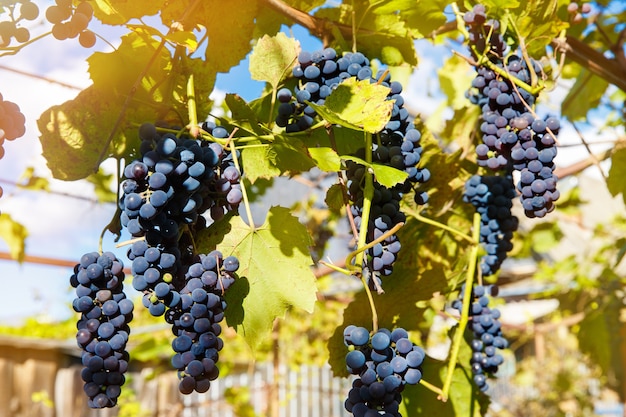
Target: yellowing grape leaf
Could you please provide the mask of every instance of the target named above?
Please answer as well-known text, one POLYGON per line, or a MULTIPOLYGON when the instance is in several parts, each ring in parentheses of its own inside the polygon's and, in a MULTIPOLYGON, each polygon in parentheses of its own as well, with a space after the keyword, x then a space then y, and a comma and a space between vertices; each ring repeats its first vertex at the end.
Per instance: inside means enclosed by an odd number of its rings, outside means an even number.
POLYGON ((255 46, 250 57, 250 62, 249 66, 251 78, 255 80, 268 82, 275 90, 285 77, 290 74, 298 56, 299 44, 296 40, 287 37, 284 33, 280 32, 275 36, 271 37, 266 35, 260 39, 255 46))
POLYGON ((0 216, 0 237, 7 243, 11 257, 19 262, 23 261, 25 253, 25 241, 28 235, 27 229, 21 224, 13 220, 9 214, 3 213, 0 216))
POLYGON ((292 307, 300 308, 309 312, 313 311, 317 291, 315 278, 310 268, 313 263, 309 253, 310 237, 305 227, 284 207, 271 207, 263 225, 252 230, 239 216, 232 216, 229 221, 216 223, 197 237, 196 242, 202 250, 215 247, 226 256, 233 255, 239 259, 240 267, 237 273, 239 277, 226 294, 227 303, 226 318, 228 325, 234 327, 253 349, 270 335, 275 318, 284 316, 286 310, 292 307))
POLYGON ((328 122, 353 129, 365 131, 371 133, 376 133, 382 130, 390 119, 394 101, 386 99, 390 88, 377 84, 373 84, 368 80, 358 81, 355 77, 347 79, 340 84, 336 88, 327 98, 323 106, 312 103, 307 103, 328 122))

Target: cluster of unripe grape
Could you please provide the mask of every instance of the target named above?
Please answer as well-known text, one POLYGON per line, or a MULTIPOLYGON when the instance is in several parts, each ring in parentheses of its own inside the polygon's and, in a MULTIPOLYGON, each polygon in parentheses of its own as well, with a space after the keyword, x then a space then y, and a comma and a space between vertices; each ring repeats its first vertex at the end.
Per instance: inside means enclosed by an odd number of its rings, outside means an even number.
POLYGON ((88 26, 93 16, 93 8, 88 2, 83 1, 74 7, 71 0, 55 0, 55 4, 47 8, 45 15, 47 20, 53 25, 52 30, 52 35, 59 40, 63 40, 78 37, 79 44, 86 48, 92 47, 96 41, 96 37, 93 31, 88 30, 88 26))
POLYGON ((31 37, 29 29, 20 25, 20 21, 31 21, 36 19, 39 15, 39 8, 33 1, 24 1, 6 5, 0 3, 0 16, 3 11, 8 11, 9 16, 9 20, 0 21, 0 47, 8 47, 14 39, 17 43, 24 43, 29 41, 31 37))
POLYGON ((567 5, 567 11, 570 16, 572 23, 581 23, 585 14, 589 14, 592 11, 590 3, 582 3, 573 1, 567 5))

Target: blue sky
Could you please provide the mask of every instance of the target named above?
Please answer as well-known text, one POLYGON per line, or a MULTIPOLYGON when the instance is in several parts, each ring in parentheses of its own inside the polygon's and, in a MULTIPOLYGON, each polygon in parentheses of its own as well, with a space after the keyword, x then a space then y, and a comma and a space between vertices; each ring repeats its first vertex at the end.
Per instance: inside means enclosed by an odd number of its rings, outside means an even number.
MULTIPOLYGON (((27 253, 32 255, 71 260, 77 260, 84 252, 96 250, 101 231, 113 215, 115 208, 112 204, 97 204, 51 194, 21 190, 0 182, 5 194, 0 200, 0 209, 28 228, 27 253)), ((74 313, 68 306, 74 296, 68 281, 72 268, 49 267, 31 264, 20 264, 0 260, 0 278, 4 285, 0 297, 0 323, 17 324, 20 318, 35 315, 53 320, 70 317, 74 313)), ((4 145, 6 155, 0 162, 0 179, 17 181, 27 167, 34 167, 38 176, 50 177, 41 152, 36 121, 44 109, 75 97, 77 90, 0 69, 0 91, 5 99, 18 103, 27 119, 27 133, 23 137, 4 145)), ((49 37, 41 40, 16 55, 0 58, 0 64, 85 88, 90 84, 85 59, 95 50, 107 50, 107 46, 99 40, 93 51, 79 47, 76 40, 58 41, 49 37)), ((438 90, 437 70, 448 53, 445 47, 436 47, 426 42, 417 42, 420 64, 405 87, 405 100, 410 107, 425 115, 432 114, 440 105, 443 99, 440 95, 432 94, 438 90)), ((219 74, 217 87, 220 91, 237 93, 247 100, 258 97, 263 87, 261 83, 250 80, 247 68, 249 62, 245 60, 228 74, 219 74)), ((93 187, 83 181, 67 182, 51 180, 51 189, 58 192, 91 197, 93 187)), ((295 26, 291 31, 305 50, 313 51, 321 47, 319 40, 311 37, 305 29, 295 26)), ((559 157, 563 164, 586 156, 579 147, 563 150, 559 157)), ((117 28, 94 26, 95 31, 115 40, 123 31, 117 28)), ((104 250, 113 250, 125 260, 125 249, 115 249, 111 235, 105 235, 104 250)), ((565 127, 561 134, 562 144, 579 140, 570 128, 565 127)), ((546 108, 558 109, 559 100, 563 98, 563 93, 558 92, 546 108)), ((6 243, 0 240, 0 251, 7 251, 6 243)), ((37 1, 44 9, 50 2, 37 1)), ((108 170, 113 170, 114 164, 107 163, 108 170)))

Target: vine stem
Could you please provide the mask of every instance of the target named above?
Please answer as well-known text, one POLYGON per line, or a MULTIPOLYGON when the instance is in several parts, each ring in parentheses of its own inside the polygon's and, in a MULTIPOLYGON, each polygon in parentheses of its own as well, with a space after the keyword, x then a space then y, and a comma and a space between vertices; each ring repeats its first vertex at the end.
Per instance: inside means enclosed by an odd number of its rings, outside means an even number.
POLYGON ((457 330, 455 334, 451 350, 446 378, 442 389, 441 398, 442 401, 447 401, 448 396, 452 381, 454 371, 456 367, 460 348, 464 333, 469 320, 469 310, 471 302, 472 287, 477 265, 479 246, 481 217, 479 213, 475 213, 473 219, 473 239, 475 244, 471 249, 469 257, 469 264, 467 269, 465 285, 465 291, 463 295, 462 310, 457 330))
MULTIPOLYGON (((365 255, 365 249, 362 249, 366 246, 367 239, 369 219, 374 192, 373 178, 373 174, 369 169, 365 169, 365 184, 363 198, 363 207, 361 217, 361 221, 355 259, 355 265, 361 272, 363 266, 365 255)), ((360 272, 360 278, 368 298, 372 314, 372 323, 374 332, 378 331, 378 316, 373 297, 367 282, 367 278, 360 272)), ((372 164, 372 134, 368 132, 364 132, 365 137, 366 163, 372 164)), ((346 267, 350 268, 350 264, 346 263, 346 267)))
POLYGON ((447 225, 432 219, 423 216, 416 211, 412 209, 407 207, 403 207, 403 212, 410 215, 418 220, 422 222, 436 227, 447 231, 458 236, 472 244, 476 243, 475 239, 468 235, 462 232, 447 225))
MULTIPOLYGON (((242 177, 240 183, 245 208, 248 219, 249 226, 252 232, 255 232, 255 227, 245 185, 242 177)), ((231 139, 229 144, 231 152, 233 156, 233 162, 235 167, 241 176, 241 171, 239 163, 236 152, 235 142, 232 138, 232 136, 235 132, 234 130, 231 135, 231 139)))
POLYGON ((145 236, 141 236, 143 237, 138 237, 121 242, 115 245, 116 248, 118 248, 129 245, 132 245, 133 243, 145 240, 145 236))
POLYGON ((189 121, 188 128, 190 133, 192 137, 197 138, 199 134, 199 131, 197 115, 197 110, 195 94, 194 76, 192 72, 189 76, 187 83, 187 91, 188 117, 189 121))
POLYGON ((438 397, 443 397, 443 393, 442 389, 426 381, 422 378, 421 380, 420 378, 419 384, 430 390, 438 394, 440 396, 438 397))
POLYGON ((398 223, 392 228, 387 231, 378 238, 363 246, 358 248, 354 251, 349 254, 346 258, 346 267, 355 271, 358 271, 358 266, 352 265, 352 261, 358 254, 362 254, 368 249, 383 241, 389 237, 397 232, 405 223, 398 223))

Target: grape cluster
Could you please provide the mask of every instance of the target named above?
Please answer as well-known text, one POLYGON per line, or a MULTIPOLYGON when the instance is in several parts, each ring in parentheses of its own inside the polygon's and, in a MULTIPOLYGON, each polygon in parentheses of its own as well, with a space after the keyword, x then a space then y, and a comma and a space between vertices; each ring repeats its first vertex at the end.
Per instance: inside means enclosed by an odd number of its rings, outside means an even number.
MULTIPOLYGON (((497 296, 497 287, 477 285, 473 287, 471 297, 472 303, 469 309, 469 315, 471 319, 471 328, 474 336, 471 345, 473 353, 470 362, 475 384, 483 392, 488 389, 487 378, 495 374, 503 361, 503 357, 498 351, 508 347, 508 343, 501 330, 500 311, 494 308, 489 308, 489 295, 497 296)), ((466 288, 464 284, 458 298, 452 304, 452 308, 462 311, 462 299, 466 288)))
MULTIPOLYGON (((209 145, 217 155, 220 162, 218 168, 219 178, 217 179, 213 188, 213 203, 210 209, 210 217, 215 220, 219 220, 227 213, 236 210, 243 198, 243 194, 240 186, 241 175, 235 164, 234 158, 240 158, 239 150, 234 157, 232 152, 225 149, 220 145, 214 143, 209 145)), ((230 135, 226 128, 220 126, 216 126, 214 122, 205 122, 201 125, 203 130, 218 139, 226 139, 230 135)))
POLYGON ((13 140, 24 135, 25 131, 25 118, 17 104, 8 100, 4 100, 2 95, 0 93, 0 160, 4 155, 3 144, 5 140, 13 140))
MULTIPOLYGON (((144 293, 144 304, 155 317, 164 314, 167 307, 172 307, 180 301, 175 293, 184 287, 185 265, 189 265, 189 258, 194 254, 189 252, 189 245, 181 238, 184 225, 201 228, 205 227, 205 218, 199 215, 209 210, 214 219, 222 217, 225 210, 235 210, 241 200, 238 170, 232 165, 232 156, 226 154, 218 143, 179 138, 171 133, 159 134, 155 125, 146 123, 139 128, 142 158, 127 165, 124 171, 126 179, 122 185, 123 195, 120 199, 121 223, 133 237, 144 237, 145 239, 132 244, 127 255, 132 262, 133 284, 135 289, 144 293)), ((223 128, 215 127, 212 132, 219 135, 223 128)))
POLYGON ((579 2, 573 1, 567 5, 567 11, 569 15, 571 20, 575 24, 583 22, 583 16, 588 14, 592 11, 591 4, 586 2, 579 4, 579 2))
MULTIPOLYGON (((317 115, 314 109, 307 102, 323 105, 326 99, 339 84, 349 78, 377 83, 389 88, 388 99, 394 102, 390 120, 376 136, 376 143, 371 151, 373 162, 393 167, 407 172, 408 178, 404 183, 390 189, 376 183, 370 216, 368 220, 368 242, 375 240, 397 224, 405 221, 405 216, 399 209, 401 196, 413 188, 415 192, 415 201, 419 204, 426 203, 428 196, 417 189, 417 185, 428 181, 431 173, 425 168, 418 168, 422 151, 420 143, 421 133, 409 120, 408 110, 404 106, 401 83, 392 80, 388 72, 381 70, 374 74, 368 58, 360 52, 350 53, 339 56, 332 47, 313 52, 303 51, 298 55, 298 63, 293 69, 292 74, 298 81, 298 85, 294 91, 284 88, 279 90, 277 96, 279 103, 276 125, 286 128, 286 132, 296 132, 305 130, 312 126, 317 115)), ((372 287, 382 292, 380 276, 388 276, 401 246, 396 234, 391 236, 366 251, 367 260, 364 270, 372 287)), ((365 167, 348 160, 346 164, 348 195, 351 202, 351 214, 358 229, 361 225, 365 167)), ((365 160, 365 150, 361 149, 356 155, 365 160)))
POLYGON ((39 15, 39 7, 33 2, 29 0, 18 2, 12 4, 0 5, 0 13, 3 8, 7 10, 11 19, 0 22, 0 47, 9 47, 13 39, 18 43, 24 43, 29 41, 31 36, 29 29, 18 24, 22 21, 31 21, 36 19, 39 15), (19 3, 19 12, 17 7, 16 7, 19 3))
MULTIPOLYGON (((221 218, 226 211, 233 211, 237 209, 242 198, 239 172, 233 165, 233 157, 217 143, 178 137, 171 133, 159 134, 155 125, 147 123, 140 126, 139 135, 142 140, 141 147, 142 159, 133 161, 125 167, 124 174, 126 178, 122 186, 124 194, 120 199, 121 215, 121 223, 135 237, 145 236, 147 243, 151 246, 162 245, 167 246, 177 243, 181 224, 194 224, 200 218, 199 214, 209 211, 214 220, 221 218)), ((227 135, 225 128, 217 127, 212 131, 216 138, 223 131, 227 135)))
POLYGON ((351 348, 346 357, 347 368, 350 373, 359 377, 354 380, 344 407, 356 417, 382 416, 395 417, 400 417, 399 405, 402 400, 401 394, 406 384, 418 384, 422 377, 422 371, 421 366, 426 355, 422 348, 413 344, 409 339, 407 331, 399 327, 391 331, 381 328, 370 337, 370 333, 366 328, 349 325, 344 330, 344 343, 351 348))
POLYGON ((473 175, 465 184, 465 189, 463 200, 472 204, 481 216, 480 241, 487 254, 482 257, 480 264, 482 274, 486 276, 494 274, 498 271, 507 254, 513 247, 512 241, 513 233, 517 230, 519 223, 517 218, 511 214, 512 202, 516 196, 515 189, 511 176, 485 176, 473 175))
MULTIPOLYGON (((560 197, 556 186, 557 178, 554 174, 555 165, 553 161, 556 156, 556 138, 560 125, 559 120, 555 117, 548 117, 544 120, 535 117, 531 111, 536 99, 532 93, 521 87, 515 85, 508 77, 504 77, 486 66, 479 66, 472 84, 472 91, 468 93, 470 100, 481 107, 482 112, 480 129, 483 142, 476 147, 477 161, 479 165, 495 171, 501 170, 507 175, 517 169, 525 180, 516 185, 521 194, 521 200, 525 213, 529 217, 542 217, 554 210, 554 202, 560 197)), ((468 27, 474 59, 484 53, 494 65, 504 70, 513 79, 517 79, 527 84, 531 84, 532 74, 541 74, 542 68, 539 62, 532 60, 528 63, 519 53, 509 54, 506 60, 502 58, 509 50, 499 30, 499 22, 486 19, 484 6, 477 5, 463 16, 468 27)))
POLYGON ((185 276, 185 285, 177 296, 178 303, 167 311, 166 321, 171 324, 175 338, 172 343, 172 347, 175 352, 171 363, 178 371, 180 380, 179 389, 181 393, 188 394, 195 391, 202 393, 209 389, 211 381, 218 377, 219 371, 216 365, 224 342, 219 337, 222 328, 219 323, 223 320, 226 303, 223 297, 224 293, 234 281, 234 274, 239 268, 238 259, 232 256, 224 258, 218 250, 205 255, 200 255, 189 268, 185 276))
POLYGON ((123 282, 124 278, 123 263, 110 252, 102 253, 92 252, 82 256, 80 262, 75 267, 69 283, 76 289, 76 297, 73 302, 73 309, 82 315, 77 323, 78 331, 76 337, 78 345, 83 351, 82 356, 83 370, 81 375, 84 382, 84 390, 88 397, 89 406, 93 408, 113 407, 116 403, 125 380, 124 374, 128 366, 129 355, 125 349, 130 331, 128 324, 132 319, 133 303, 128 299, 123 291, 123 282))
POLYGON ((96 35, 87 28, 93 17, 93 8, 89 2, 84 0, 74 7, 71 0, 55 0, 55 4, 47 8, 45 15, 47 20, 53 25, 52 30, 52 35, 59 40, 63 40, 77 37, 81 46, 88 48, 94 46, 96 39, 96 35))
MULTIPOLYGON (((239 263, 234 256, 224 258, 220 252, 214 251, 206 255, 195 255, 189 233, 206 227, 206 219, 203 214, 208 211, 213 220, 218 220, 228 211, 236 211, 242 199, 239 171, 235 165, 232 153, 225 151, 220 143, 197 140, 189 137, 179 137, 172 133, 175 129, 144 123, 139 129, 141 159, 134 160, 125 167, 122 188, 123 192, 119 204, 122 211, 120 219, 122 225, 135 239, 128 251, 128 258, 132 261, 133 287, 143 293, 143 304, 153 316, 164 316, 176 337, 171 345, 175 353, 171 363, 179 371, 180 383, 179 388, 182 393, 205 392, 218 374, 216 364, 223 342, 218 338, 226 304, 222 296, 234 280, 239 263)), ((204 122, 202 130, 218 139, 228 138, 229 134, 225 128, 204 122)))

